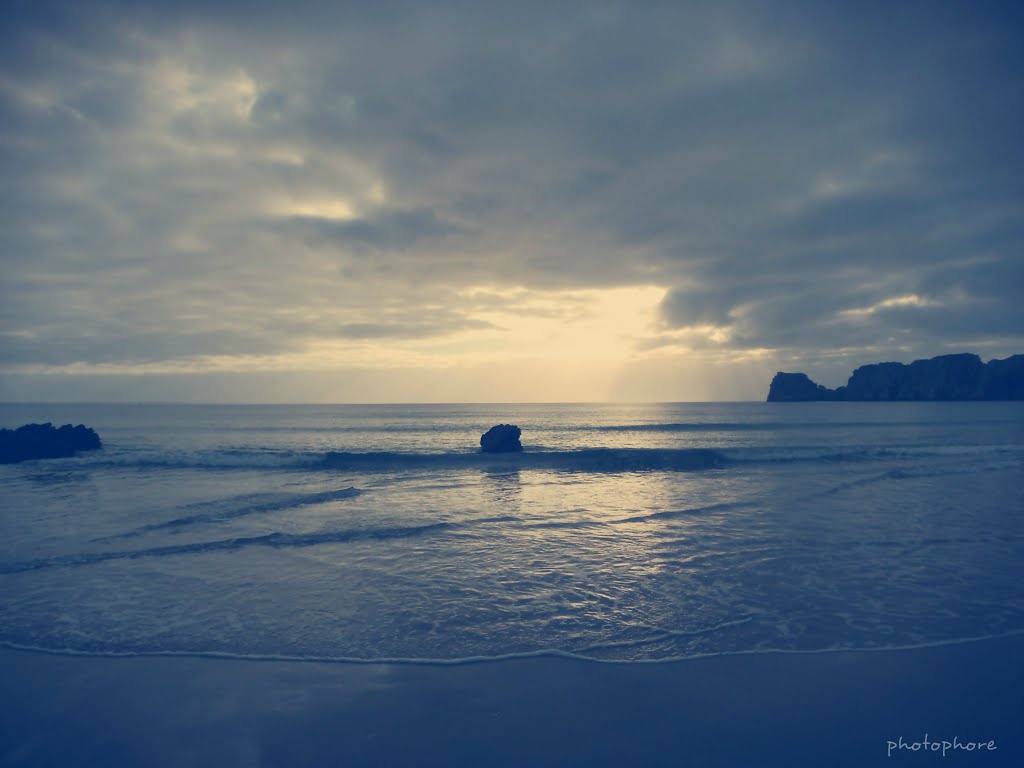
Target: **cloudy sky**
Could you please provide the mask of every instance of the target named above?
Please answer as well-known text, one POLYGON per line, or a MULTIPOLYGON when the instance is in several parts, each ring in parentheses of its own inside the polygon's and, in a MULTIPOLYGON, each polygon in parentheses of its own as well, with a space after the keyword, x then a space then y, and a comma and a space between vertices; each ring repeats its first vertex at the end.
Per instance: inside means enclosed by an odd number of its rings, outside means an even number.
POLYGON ((0 399, 353 402, 763 399, 775 370, 801 370, 834 387, 858 364, 972 350, 987 359, 1024 351, 1024 51, 1019 3, 915 2, 565 2, 75 2, 7 1, 0 34, 0 399))

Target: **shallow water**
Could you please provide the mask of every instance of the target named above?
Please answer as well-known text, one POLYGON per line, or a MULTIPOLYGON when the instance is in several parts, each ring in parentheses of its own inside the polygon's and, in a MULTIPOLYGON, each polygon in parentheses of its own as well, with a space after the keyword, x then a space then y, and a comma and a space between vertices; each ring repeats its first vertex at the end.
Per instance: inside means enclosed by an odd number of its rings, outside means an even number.
POLYGON ((651 661, 733 651, 903 647, 1024 631, 1024 489, 1024 403, 747 403, 733 404, 461 406, 0 406, 0 426, 37 421, 86 423, 99 431, 106 448, 77 458, 0 466, 0 644, 86 654, 210 654, 277 658, 453 660, 553 652, 604 660, 651 661), (485 458, 477 452, 479 434, 500 421, 523 428, 524 455, 485 458))

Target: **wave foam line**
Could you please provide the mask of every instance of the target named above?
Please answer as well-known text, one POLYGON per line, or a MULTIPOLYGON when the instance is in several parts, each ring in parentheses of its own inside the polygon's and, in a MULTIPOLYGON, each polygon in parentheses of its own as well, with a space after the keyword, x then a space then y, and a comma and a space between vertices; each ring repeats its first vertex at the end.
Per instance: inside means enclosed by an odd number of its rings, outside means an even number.
POLYGON ((74 554, 12 563, 0 564, 0 574, 7 575, 52 568, 75 567, 110 561, 237 550, 255 546, 279 548, 303 547, 370 539, 389 539, 406 538, 433 532, 455 529, 462 526, 453 523, 440 522, 418 526, 360 529, 304 534, 290 534, 278 532, 256 536, 231 538, 211 541, 129 550, 74 554))
POLYGON ((742 618, 721 623, 707 628, 692 630, 682 630, 658 629, 656 635, 650 637, 633 640, 613 641, 591 645, 578 650, 574 653, 581 656, 595 651, 619 648, 630 648, 653 644, 667 639, 679 637, 695 637, 710 634, 749 623, 754 619, 754 614, 742 618))
POLYGON ((669 520, 725 511, 760 506, 754 502, 723 502, 703 506, 659 511, 645 514, 602 520, 585 519, 581 520, 526 522, 522 521, 522 527, 531 528, 566 528, 577 529, 654 522, 661 520, 669 520))
POLYGON ((664 519, 671 519, 705 513, 712 513, 760 506, 754 502, 723 502, 717 504, 674 510, 666 510, 616 519, 610 522, 614 524, 623 524, 654 521, 664 519))
POLYGON ((592 427, 593 431, 608 432, 717 432, 799 430, 808 431, 818 429, 828 430, 858 428, 870 428, 918 425, 914 422, 862 422, 705 422, 647 423, 616 425, 605 425, 592 427))
POLYGON ((282 452, 235 452, 227 451, 167 456, 136 456, 125 454, 115 457, 85 455, 63 460, 84 468, 97 469, 178 470, 195 470, 215 472, 227 472, 243 470, 308 470, 318 468, 323 454, 315 452, 303 454, 290 451, 282 452))
MULTIPOLYGON (((139 527, 130 531, 96 540, 112 540, 136 536, 148 532, 230 520, 253 514, 275 512, 327 503, 334 501, 356 497, 363 492, 352 486, 346 488, 308 494, 297 494, 275 495, 271 498, 262 502, 220 512, 190 515, 139 527)), ((204 506, 224 502, 205 502, 204 506)))
POLYGON ((322 464, 324 468, 367 471, 388 471, 408 469, 459 469, 550 470, 575 472, 696 471, 723 467, 726 463, 722 453, 709 449, 626 449, 592 448, 569 451, 546 451, 499 454, 467 453, 408 454, 392 452, 363 453, 329 452, 324 456, 322 464))
POLYGON ((968 445, 936 446, 914 445, 887 447, 847 447, 825 446, 752 447, 730 448, 722 451, 723 461, 736 464, 782 464, 807 462, 838 463, 871 462, 895 460, 950 460, 962 458, 965 454, 974 457, 998 457, 1011 465, 1023 458, 1021 446, 994 445, 968 445))
POLYGON ((384 657, 367 658, 340 656, 300 656, 284 654, 252 654, 215 651, 164 650, 112 651, 88 650, 30 645, 0 639, 0 647, 15 651, 55 656, 120 659, 141 658, 192 658, 231 661, 373 665, 434 666, 448 667, 542 658, 559 658, 589 663, 617 665, 649 665, 670 664, 715 657, 793 655, 815 655, 839 653, 879 653, 937 648, 1024 636, 1023 628, 997 634, 963 637, 917 643, 860 648, 856 647, 835 647, 815 649, 756 649, 702 653, 653 659, 631 659, 625 660, 586 656, 578 652, 553 649, 451 658, 384 657))
POLYGON ((76 464, 90 468, 234 471, 243 470, 318 470, 322 469, 373 472, 412 470, 548 470, 578 472, 694 471, 724 467, 726 460, 720 452, 708 449, 590 448, 570 451, 528 450, 522 453, 492 454, 477 452, 447 453, 361 452, 332 451, 328 453, 284 451, 229 451, 161 456, 134 456, 130 454, 114 456, 77 457, 76 464))
MULTIPOLYGON (((280 532, 260 535, 137 549, 73 554, 9 563, 0 563, 0 575, 9 575, 47 569, 80 567, 108 561, 238 550, 258 546, 278 548, 299 548, 372 539, 385 540, 463 530, 473 526, 509 523, 523 528, 576 529, 602 527, 651 522, 755 506, 752 502, 730 502, 605 520, 529 521, 510 515, 472 518, 458 522, 440 522, 414 526, 356 529, 305 534, 291 534, 280 532)), ((93 541, 106 541, 139 535, 142 531, 171 527, 177 521, 170 521, 93 541)), ((206 517, 195 516, 186 520, 208 521, 206 517)))

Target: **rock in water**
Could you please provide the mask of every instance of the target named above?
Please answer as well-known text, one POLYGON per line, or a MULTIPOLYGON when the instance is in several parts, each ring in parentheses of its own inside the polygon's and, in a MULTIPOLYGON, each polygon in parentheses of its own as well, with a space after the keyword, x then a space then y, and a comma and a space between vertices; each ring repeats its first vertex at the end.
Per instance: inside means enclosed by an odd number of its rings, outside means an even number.
POLYGON ((500 424, 490 428, 480 439, 481 450, 488 453, 515 452, 523 450, 520 440, 521 431, 517 426, 509 424, 500 424))
POLYGON ((82 425, 74 426, 68 424, 55 429, 51 423, 26 425, 13 430, 0 428, 0 464, 14 463, 26 460, 71 457, 78 451, 100 449, 102 445, 98 434, 93 430, 82 425))

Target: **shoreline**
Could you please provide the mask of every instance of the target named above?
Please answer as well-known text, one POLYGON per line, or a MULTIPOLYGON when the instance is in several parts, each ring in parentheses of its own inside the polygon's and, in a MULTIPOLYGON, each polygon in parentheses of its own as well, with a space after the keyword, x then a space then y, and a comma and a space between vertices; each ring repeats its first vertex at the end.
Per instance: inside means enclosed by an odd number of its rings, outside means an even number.
POLYGON ((1024 636, 1017 634, 908 648, 859 651, 773 652, 702 656, 678 661, 607 663, 550 655, 457 663, 349 663, 179 656, 85 656, 0 648, 0 676, 6 683, 0 711, 0 766, 130 765, 557 766, 774 766, 967 765, 1024 765, 1019 725, 1024 714, 1024 636), (932 741, 994 742, 995 750, 931 753, 901 748, 887 758, 887 742, 920 743, 925 736, 932 741))
MULTIPOLYGON (((1024 628, 995 635, 984 635, 901 645, 865 648, 771 649, 713 652, 684 656, 646 659, 622 659, 588 656, 581 652, 542 650, 495 655, 444 658, 392 657, 371 658, 335 656, 298 656, 267 654, 251 654, 214 651, 94 651, 26 645, 0 640, 0 652, 7 651, 58 657, 114 660, 137 659, 192 659, 246 663, 306 664, 372 666, 453 667, 548 659, 607 665, 665 665, 680 664, 712 658, 754 656, 794 656, 832 654, 864 654, 902 652, 1024 637, 1024 628)), ((717 626, 712 629, 744 623, 745 618, 717 626)), ((641 645, 651 641, 624 642, 623 645, 641 645)))

